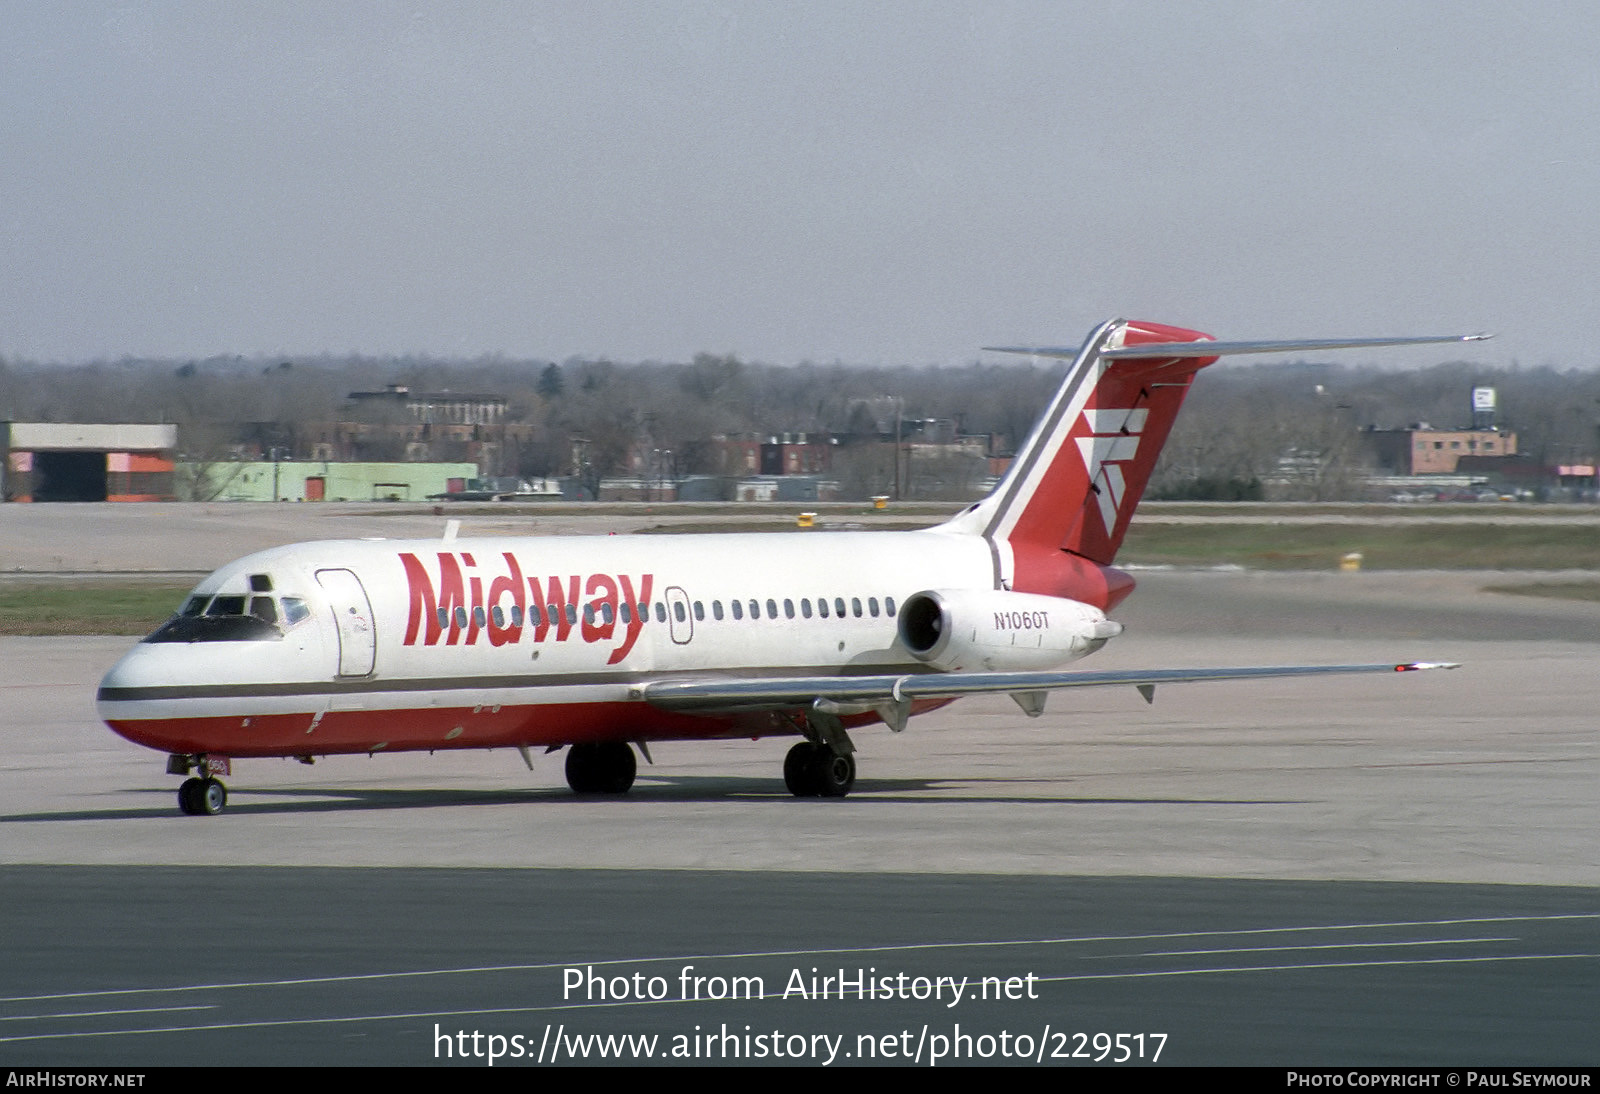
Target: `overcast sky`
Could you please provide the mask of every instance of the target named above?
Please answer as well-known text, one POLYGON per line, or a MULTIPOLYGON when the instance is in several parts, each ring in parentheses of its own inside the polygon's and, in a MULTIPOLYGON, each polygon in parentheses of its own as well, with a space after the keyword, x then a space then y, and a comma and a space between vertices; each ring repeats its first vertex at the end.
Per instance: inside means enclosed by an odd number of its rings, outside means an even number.
MULTIPOLYGON (((1098 320, 1121 315, 1192 326, 1228 338, 1499 332, 1497 342, 1459 354, 1483 362, 1600 366, 1600 103, 1600 5, 1573 3, 1252 2, 706 3, 38 3, 0 4, 0 356, 38 360, 343 352, 682 360, 704 349, 764 361, 963 362, 993 342, 1076 342, 1098 320)), ((1427 365, 1439 352, 1403 349, 1383 359, 1427 365)))

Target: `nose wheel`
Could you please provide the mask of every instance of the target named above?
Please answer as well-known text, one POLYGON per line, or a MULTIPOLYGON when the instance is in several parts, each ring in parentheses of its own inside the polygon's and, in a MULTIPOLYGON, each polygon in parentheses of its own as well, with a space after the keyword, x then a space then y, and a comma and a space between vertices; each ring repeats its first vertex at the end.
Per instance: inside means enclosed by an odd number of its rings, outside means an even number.
POLYGON ((186 815, 218 815, 225 811, 227 803, 227 793, 224 784, 218 779, 211 777, 190 777, 181 784, 178 794, 179 809, 186 815))

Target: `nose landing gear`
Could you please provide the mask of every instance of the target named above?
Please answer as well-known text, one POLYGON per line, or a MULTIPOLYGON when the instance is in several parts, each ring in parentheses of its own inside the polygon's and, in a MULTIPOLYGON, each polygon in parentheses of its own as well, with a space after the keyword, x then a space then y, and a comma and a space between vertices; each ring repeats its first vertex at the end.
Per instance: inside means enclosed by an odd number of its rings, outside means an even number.
POLYGON ((180 786, 178 797, 180 809, 185 815, 219 815, 226 809, 227 793, 224 783, 213 777, 190 777, 180 786))
POLYGON ((215 758, 202 755, 187 755, 175 754, 169 756, 167 766, 168 774, 188 775, 192 770, 196 773, 181 784, 178 794, 178 804, 183 814, 214 816, 225 812, 228 797, 226 787, 213 773, 229 774, 227 758, 215 758))

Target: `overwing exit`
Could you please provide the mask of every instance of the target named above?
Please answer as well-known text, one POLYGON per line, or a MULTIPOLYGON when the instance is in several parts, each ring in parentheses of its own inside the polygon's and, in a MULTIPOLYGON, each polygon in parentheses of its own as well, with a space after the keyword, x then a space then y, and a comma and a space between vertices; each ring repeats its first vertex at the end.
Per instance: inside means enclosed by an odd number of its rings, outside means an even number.
POLYGON ((972 694, 1006 693, 1033 717, 1057 689, 1133 686, 1149 701, 1157 686, 1206 680, 1412 671, 1454 666, 1416 663, 1087 672, 1063 670, 1122 633, 1112 614, 1134 587, 1133 578, 1111 565, 1194 375, 1223 355, 1470 342, 1486 336, 1219 343, 1198 331, 1114 319, 1095 329, 1081 347, 999 347, 998 351, 1070 358, 1065 378, 994 493, 940 526, 919 531, 627 537, 490 538, 306 543, 261 552, 223 567, 201 582, 174 616, 111 668, 97 692, 100 717, 119 735, 168 754, 168 772, 186 777, 177 796, 185 814, 222 813, 232 759, 513 747, 532 768, 532 749, 566 749, 566 780, 579 793, 625 793, 651 743, 678 739, 799 737, 783 763, 786 786, 796 796, 843 797, 856 780, 854 732, 882 723, 898 733, 916 715, 972 694))

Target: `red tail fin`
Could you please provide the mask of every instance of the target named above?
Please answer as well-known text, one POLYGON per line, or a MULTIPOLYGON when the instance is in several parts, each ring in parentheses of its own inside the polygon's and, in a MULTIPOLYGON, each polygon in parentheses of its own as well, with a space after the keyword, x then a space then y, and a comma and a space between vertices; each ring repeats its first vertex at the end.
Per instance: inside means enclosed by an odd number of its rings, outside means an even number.
POLYGON ((1195 373, 1217 358, 1196 356, 1194 343, 1209 341, 1209 336, 1180 328, 1141 322, 1112 321, 1099 327, 1079 351, 1052 404, 1014 460, 1006 477, 985 505, 984 535, 1022 547, 1049 551, 1066 550, 1100 565, 1112 562, 1195 373), (1116 350, 1177 342, 1192 356, 1118 358, 1116 350))

